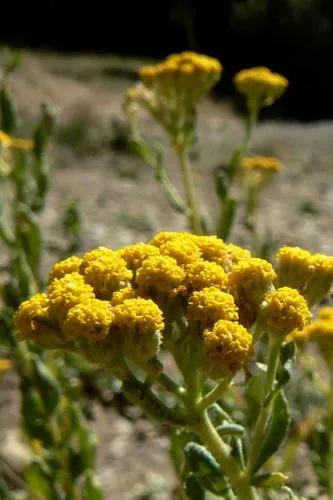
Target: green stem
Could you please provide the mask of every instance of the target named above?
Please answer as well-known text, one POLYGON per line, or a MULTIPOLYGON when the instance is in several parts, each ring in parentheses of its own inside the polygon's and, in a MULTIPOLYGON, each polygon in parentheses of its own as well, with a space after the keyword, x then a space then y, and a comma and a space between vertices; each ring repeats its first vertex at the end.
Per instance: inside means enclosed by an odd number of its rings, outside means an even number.
POLYGON ((201 418, 200 422, 196 427, 196 429, 202 439, 219 464, 222 470, 229 478, 231 486, 235 493, 238 500, 256 500, 257 498, 254 488, 251 487, 246 479, 241 472, 237 463, 231 455, 231 449, 221 438, 209 418, 207 410, 204 410, 201 414, 201 418))
POLYGON ((231 376, 227 376, 219 383, 207 394, 201 399, 198 405, 199 412, 204 410, 221 398, 224 393, 229 386, 231 381, 233 377, 233 375, 229 375, 231 376))
POLYGON ((249 456, 247 468, 247 472, 250 478, 255 470, 255 468, 257 461, 263 442, 264 435, 271 408, 271 400, 267 405, 266 398, 272 392, 279 360, 280 351, 282 343, 282 339, 279 337, 275 337, 270 336, 270 349, 264 388, 264 392, 262 401, 252 440, 252 443, 249 456))
POLYGON ((176 148, 181 170, 187 203, 189 209, 188 214, 188 221, 191 228, 196 234, 203 234, 203 229, 197 201, 197 196, 194 182, 190 164, 188 152, 188 148, 186 146, 182 147, 178 147, 176 148))
POLYGON ((330 500, 333 500, 333 363, 330 367, 330 381, 328 399, 328 423, 329 443, 328 466, 328 496, 330 500))

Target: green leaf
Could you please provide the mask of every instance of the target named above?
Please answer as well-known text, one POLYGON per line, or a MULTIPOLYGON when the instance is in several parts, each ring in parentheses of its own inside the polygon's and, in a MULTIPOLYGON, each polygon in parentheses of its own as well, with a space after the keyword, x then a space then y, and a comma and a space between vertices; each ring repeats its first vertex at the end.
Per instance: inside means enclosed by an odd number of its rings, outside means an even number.
POLYGON ((96 438, 93 432, 89 428, 78 406, 76 405, 71 408, 71 430, 72 438, 69 444, 69 457, 71 472, 73 477, 78 477, 83 472, 94 467, 96 452, 96 438))
POLYGON ((217 427, 217 429, 216 429, 221 436, 231 435, 233 436, 240 437, 244 435, 245 430, 243 426, 238 424, 225 422, 224 423, 217 427))
POLYGON ((256 476, 252 479, 251 483, 253 486, 265 488, 280 488, 285 485, 288 480, 287 476, 279 472, 275 472, 277 473, 267 473, 256 476))
POLYGON ((41 399, 45 409, 47 416, 51 415, 55 410, 59 402, 61 393, 59 385, 56 379, 47 366, 46 366, 37 356, 33 358, 34 374, 34 378, 38 389, 40 393, 41 399))
POLYGON ((187 460, 187 464, 191 472, 203 488, 217 495, 222 495, 229 490, 229 486, 221 470, 219 465, 207 449, 203 446, 193 442, 186 444, 184 451, 187 460))
POLYGON ((293 342, 288 342, 282 346, 280 356, 280 367, 279 371, 277 375, 277 379, 278 387, 282 387, 288 383, 290 379, 293 363, 295 361, 296 353, 296 344, 293 342))
POLYGON ((255 471, 262 467, 263 464, 277 451, 287 432, 290 420, 287 401, 281 389, 274 400, 271 412, 271 417, 266 428, 265 435, 262 447, 256 463, 255 471))
POLYGON ((32 269, 37 271, 40 259, 42 244, 42 240, 39 225, 32 211, 26 206, 21 205, 17 209, 16 213, 17 235, 25 252, 28 261, 32 269))
POLYGON ((83 489, 82 500, 104 500, 104 496, 101 487, 94 474, 93 471, 88 471, 85 476, 85 480, 83 485, 83 489))
POLYGON ((2 86, 0 93, 0 102, 1 124, 0 129, 7 133, 11 134, 15 132, 16 126, 16 112, 14 104, 9 95, 5 86, 2 86))
POLYGON ((46 467, 39 462, 33 462, 27 469, 25 472, 25 480, 28 485, 33 492, 34 497, 30 497, 39 500, 43 499, 48 500, 58 500, 59 498, 54 485, 54 479, 51 474, 51 473, 46 467))
POLYGON ((34 438, 40 440, 46 446, 50 446, 53 441, 52 434, 48 426, 48 422, 46 418, 44 407, 41 399, 36 389, 30 385, 29 381, 23 380, 21 386, 22 401, 21 406, 21 413, 23 421, 23 426, 26 433, 29 438, 34 438))
POLYGON ((216 170, 214 176, 216 193, 222 202, 227 196, 230 185, 230 181, 229 180, 227 170, 223 167, 221 167, 216 170))

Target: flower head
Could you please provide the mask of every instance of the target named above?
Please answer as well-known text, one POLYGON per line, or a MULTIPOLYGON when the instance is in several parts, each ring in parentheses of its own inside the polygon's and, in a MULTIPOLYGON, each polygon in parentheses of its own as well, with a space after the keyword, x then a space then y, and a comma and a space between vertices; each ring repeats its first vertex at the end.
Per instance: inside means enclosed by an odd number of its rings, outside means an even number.
POLYGON ((131 245, 124 248, 119 251, 120 256, 123 258, 127 265, 127 267, 133 271, 136 271, 148 257, 159 254, 159 250, 154 246, 149 244, 141 243, 131 245))
POLYGON ((282 164, 276 157, 254 156, 244 157, 242 161, 242 168, 246 171, 254 171, 264 173, 275 173, 280 171, 284 168, 282 164))
POLYGON ((168 256, 157 255, 150 257, 144 261, 142 265, 138 270, 136 276, 136 281, 140 291, 144 293, 160 294, 175 295, 179 286, 183 283, 185 273, 182 268, 178 266, 176 260, 168 256))
POLYGON ((252 355, 252 336, 243 326, 235 322, 225 320, 221 320, 216 323, 212 329, 205 330, 203 334, 203 345, 206 361, 205 365, 209 376, 216 379, 221 378, 225 375, 230 373, 234 373, 240 369, 244 363, 252 355))
POLYGON ((274 103, 285 91, 288 85, 288 80, 280 74, 274 73, 266 67, 254 67, 252 68, 243 70, 236 74, 234 80, 237 90, 244 95, 247 99, 248 104, 250 108, 260 109, 262 107, 268 106, 274 103))
POLYGON ((127 299, 137 298, 137 291, 131 287, 125 287, 120 290, 113 293, 112 298, 110 302, 112 306, 117 306, 115 305, 121 304, 127 299))
POLYGON ((96 297, 107 300, 111 298, 113 293, 118 290, 129 285, 133 275, 132 271, 127 268, 125 260, 115 251, 100 248, 83 256, 80 270, 84 277, 85 281, 93 287, 96 297))
POLYGON ((75 340, 81 337, 94 342, 104 339, 108 333, 113 319, 113 315, 109 301, 104 301, 92 298, 78 304, 69 310, 65 318, 63 325, 63 331, 69 340, 75 340))
POLYGON ((222 70, 222 66, 216 59, 203 55, 192 52, 183 52, 183 53, 171 55, 161 62, 153 66, 145 66, 140 69, 140 79, 146 87, 156 92, 165 98, 180 100, 179 99, 195 102, 214 85, 221 75, 222 70))
POLYGON ((237 307, 236 307, 233 296, 227 293, 226 293, 215 287, 208 287, 199 291, 195 291, 191 296, 188 302, 187 316, 190 321, 195 321, 199 322, 202 328, 213 326, 214 323, 221 319, 232 321, 238 321, 238 316, 237 307))
POLYGON ((66 345, 56 324, 49 314, 49 301, 46 294, 42 293, 38 293, 21 304, 14 317, 14 323, 22 340, 33 340, 44 348, 53 348, 62 347, 66 345))
POLYGON ((200 250, 196 243, 189 238, 179 238, 168 241, 160 246, 160 251, 161 255, 166 255, 174 258, 179 266, 183 266, 199 259, 201 255, 200 250))
POLYGON ((228 275, 228 279, 227 284, 231 294, 234 296, 236 304, 239 309, 239 315, 240 321, 244 326, 249 327, 254 321, 258 312, 259 307, 263 300, 265 295, 272 287, 272 283, 276 276, 273 268, 270 263, 262 259, 256 258, 251 258, 237 263, 228 275))
POLYGON ((82 263, 82 259, 76 256, 72 256, 61 261, 53 265, 49 277, 49 283, 55 278, 61 279, 64 275, 75 272, 79 272, 81 263, 82 263))
POLYGON ((93 289, 89 284, 85 283, 83 276, 81 274, 74 272, 75 273, 65 274, 61 279, 55 278, 50 284, 48 290, 49 312, 52 317, 60 321, 64 319, 69 309, 86 300, 89 299, 95 298, 93 289))
POLYGON ((121 332, 124 355, 138 362, 146 362, 157 354, 161 340, 161 333, 164 329, 163 316, 161 310, 151 299, 135 298, 126 300, 121 304, 117 305, 114 309, 114 321, 113 326, 121 332))
POLYGON ((313 254, 298 247, 281 247, 277 253, 278 269, 278 280, 279 284, 296 288, 303 294, 308 301, 310 305, 320 302, 329 292, 333 283, 333 257, 320 254, 313 254))
POLYGON ((333 368, 333 319, 321 319, 319 318, 305 328, 298 337, 293 340, 302 340, 300 341, 309 340, 314 342, 317 344, 322 355, 332 370, 333 368))
POLYGON ((207 287, 216 287, 224 291, 226 284, 226 274, 223 268, 219 265, 214 262, 212 262, 201 260, 199 260, 186 266, 186 271, 185 284, 188 290, 190 291, 200 290, 207 287))
POLYGON ((272 335, 285 336, 296 330, 302 331, 310 322, 311 316, 306 300, 297 290, 287 287, 282 287, 268 294, 265 298, 265 302, 261 314, 261 319, 267 326, 272 335))

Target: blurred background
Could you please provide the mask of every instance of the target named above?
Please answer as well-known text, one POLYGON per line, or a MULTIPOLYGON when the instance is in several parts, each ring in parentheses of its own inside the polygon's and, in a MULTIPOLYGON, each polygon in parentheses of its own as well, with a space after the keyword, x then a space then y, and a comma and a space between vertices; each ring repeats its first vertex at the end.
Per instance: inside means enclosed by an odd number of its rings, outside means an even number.
MULTIPOLYGON (((193 50, 218 58, 225 67, 222 78, 211 96, 202 103, 199 114, 198 143, 191 154, 204 212, 214 217, 218 207, 212 195, 214 188, 213 173, 228 162, 232 153, 243 138, 244 101, 236 92, 232 82, 233 75, 241 69, 257 65, 265 66, 286 76, 290 82, 287 92, 274 106, 264 109, 252 140, 250 153, 277 156, 286 167, 266 190, 259 219, 274 247, 284 244, 300 245, 316 251, 332 254, 333 172, 333 2, 329 0, 224 0, 220 2, 177 0, 166 2, 122 2, 63 0, 35 0, 31 2, 8 2, 1 6, 0 69, 10 53, 19 52, 21 61, 7 83, 19 116, 17 136, 28 137, 44 102, 55 111, 56 125, 49 150, 50 188, 45 208, 39 216, 43 238, 42 274, 46 274, 53 263, 69 252, 82 252, 99 245, 117 247, 148 239, 159 230, 186 230, 184 218, 171 209, 152 172, 129 146, 129 134, 122 108, 124 92, 137 81, 137 71, 142 64, 154 62, 174 52, 193 50)), ((173 498, 174 472, 170 463, 167 436, 148 423, 135 409, 126 406, 115 385, 110 388, 109 381, 99 379, 97 386, 89 375, 84 385, 88 393, 86 414, 98 437, 98 475, 108 500, 164 500, 173 498)), ((18 430, 20 425, 18 384, 14 374, 8 374, 0 387, 0 408, 1 448, 15 473, 19 474, 29 459, 18 430)), ((143 115, 143 131, 149 137, 168 145, 164 132, 148 117, 143 115)), ((315 479, 301 453, 302 474, 295 474, 296 487, 313 486, 315 479)), ((174 156, 169 152, 166 162, 171 177, 179 185, 179 175, 174 156)), ((230 240, 247 246, 248 237, 237 224, 230 240)))

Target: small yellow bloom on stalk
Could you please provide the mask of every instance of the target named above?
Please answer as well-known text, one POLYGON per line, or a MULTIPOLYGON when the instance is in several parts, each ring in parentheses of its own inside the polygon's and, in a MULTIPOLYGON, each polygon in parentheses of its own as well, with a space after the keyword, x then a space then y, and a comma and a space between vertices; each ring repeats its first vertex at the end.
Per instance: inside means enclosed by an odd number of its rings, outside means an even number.
POLYGON ((275 271, 269 262, 258 258, 251 258, 237 263, 228 275, 227 285, 231 294, 235 297, 235 302, 239 310, 240 323, 249 328, 255 320, 259 307, 263 300, 266 293, 272 290, 273 282, 276 277, 275 271))
POLYGON ((216 263, 223 267, 225 263, 227 256, 227 250, 226 245, 223 240, 215 236, 201 236, 193 235, 193 239, 196 244, 199 248, 202 255, 202 259, 216 263))
POLYGON ((53 265, 49 277, 49 283, 55 278, 59 279, 68 274, 75 272, 79 272, 81 263, 82 263, 82 259, 76 256, 72 256, 61 261, 53 265))
POLYGON ((179 266, 174 258, 167 256, 158 255, 150 257, 144 261, 142 265, 138 270, 136 276, 136 281, 140 292, 154 295, 164 294, 171 296, 177 294, 178 288, 183 282, 185 275, 184 270, 179 266))
POLYGON ((111 301, 111 306, 115 306, 121 304, 127 299, 137 298, 138 295, 136 290, 131 287, 125 287, 120 290, 113 293, 111 301))
POLYGON ((89 284, 85 283, 83 276, 81 274, 74 272, 75 273, 65 274, 61 279, 55 278, 50 284, 48 290, 49 313, 51 317, 60 321, 64 319, 69 309, 88 299, 96 298, 93 289, 89 284))
POLYGON ((306 301, 302 295, 295 289, 287 287, 282 287, 266 295, 260 314, 260 321, 266 326, 269 333, 276 336, 285 336, 296 330, 301 331, 310 323, 311 315, 306 301))
POLYGON ((278 279, 279 285, 289 286, 293 288, 297 288, 305 297, 311 306, 319 302, 328 295, 333 284, 333 257, 320 254, 313 254, 298 247, 281 247, 277 253, 278 269, 278 279))
POLYGON ((225 320, 221 320, 216 323, 212 329, 205 330, 203 334, 203 348, 205 355, 205 365, 208 375, 215 380, 231 373, 232 374, 239 370, 252 353, 252 335, 241 325, 235 322, 225 320))
POLYGON ((192 239, 185 238, 180 239, 175 239, 167 242, 160 246, 160 251, 161 255, 166 255, 174 258, 179 266, 183 266, 195 261, 199 259, 201 255, 199 248, 192 239))
POLYGON ((123 351, 125 356, 138 362, 146 362, 158 353, 161 341, 161 333, 164 329, 163 316, 161 310, 151 299, 135 298, 126 300, 121 304, 117 305, 114 309, 114 318, 113 327, 120 330, 123 351))
POLYGON ((32 340, 43 347, 48 348, 60 348, 66 346, 66 342, 62 338, 61 332, 52 318, 51 319, 49 308, 49 301, 47 295, 43 293, 38 293, 22 303, 19 307, 14 316, 14 324, 19 333, 20 340, 32 340))
POLYGON ((233 296, 227 293, 226 293, 215 287, 207 287, 202 290, 194 292, 188 301, 187 316, 190 321, 199 322, 202 329, 213 326, 217 321, 223 319, 223 320, 236 321, 238 320, 238 309, 235 304, 233 296))
POLYGON ((10 147, 12 143, 12 139, 11 138, 8 134, 1 130, 0 131, 0 145, 6 148, 10 147))
POLYGON ((292 288, 295 288, 302 292, 305 288, 308 281, 313 273, 313 269, 311 266, 311 254, 310 252, 299 247, 293 247, 283 246, 277 252, 276 256, 278 267, 277 265, 278 282, 279 286, 288 286, 292 288))
POLYGON ((280 74, 274 73, 266 67, 253 67, 253 68, 242 70, 234 76, 234 80, 237 90, 245 96, 247 100, 249 108, 258 111, 260 108, 268 106, 274 103, 279 97, 283 95, 288 85, 288 80, 280 74))
POLYGON ((109 301, 104 301, 92 298, 78 304, 70 309, 67 314, 63 323, 63 331, 65 335, 70 341, 78 339, 82 337, 93 342, 101 340, 108 334, 113 319, 113 315, 109 301))
POLYGON ((226 274, 223 268, 219 265, 214 262, 212 262, 201 260, 199 260, 186 266, 186 271, 185 284, 189 292, 197 290, 201 290, 204 288, 212 286, 220 289, 225 291, 226 285, 226 274))
POLYGON ((242 161, 242 167, 245 172, 260 172, 264 174, 271 174, 276 173, 280 171, 284 168, 282 163, 278 159, 274 157, 256 156, 250 157, 244 157, 242 161))
POLYGON ((86 282, 92 286, 97 297, 101 299, 110 300, 114 292, 129 285, 133 275, 132 271, 126 267, 126 262, 116 251, 103 251, 94 256, 97 258, 90 258, 93 252, 89 252, 89 260, 87 260, 87 254, 83 257, 80 269, 86 282))
POLYGON ((127 265, 127 267, 133 271, 136 271, 148 257, 159 254, 159 250, 154 246, 149 244, 141 243, 131 245, 124 248, 119 251, 119 255, 123 258, 127 265))
POLYGON ((222 72, 222 66, 216 59, 203 55, 192 52, 183 52, 183 53, 171 55, 160 63, 153 66, 145 66, 141 68, 139 74, 141 80, 146 87, 156 92, 165 98, 178 102, 183 105, 192 103, 193 104, 217 82, 222 72))
POLYGON ((85 253, 82 258, 82 262, 80 267, 80 271, 83 275, 84 273, 86 268, 93 262, 103 259, 111 258, 114 256, 115 252, 114 250, 104 247, 99 247, 97 248, 85 253))

